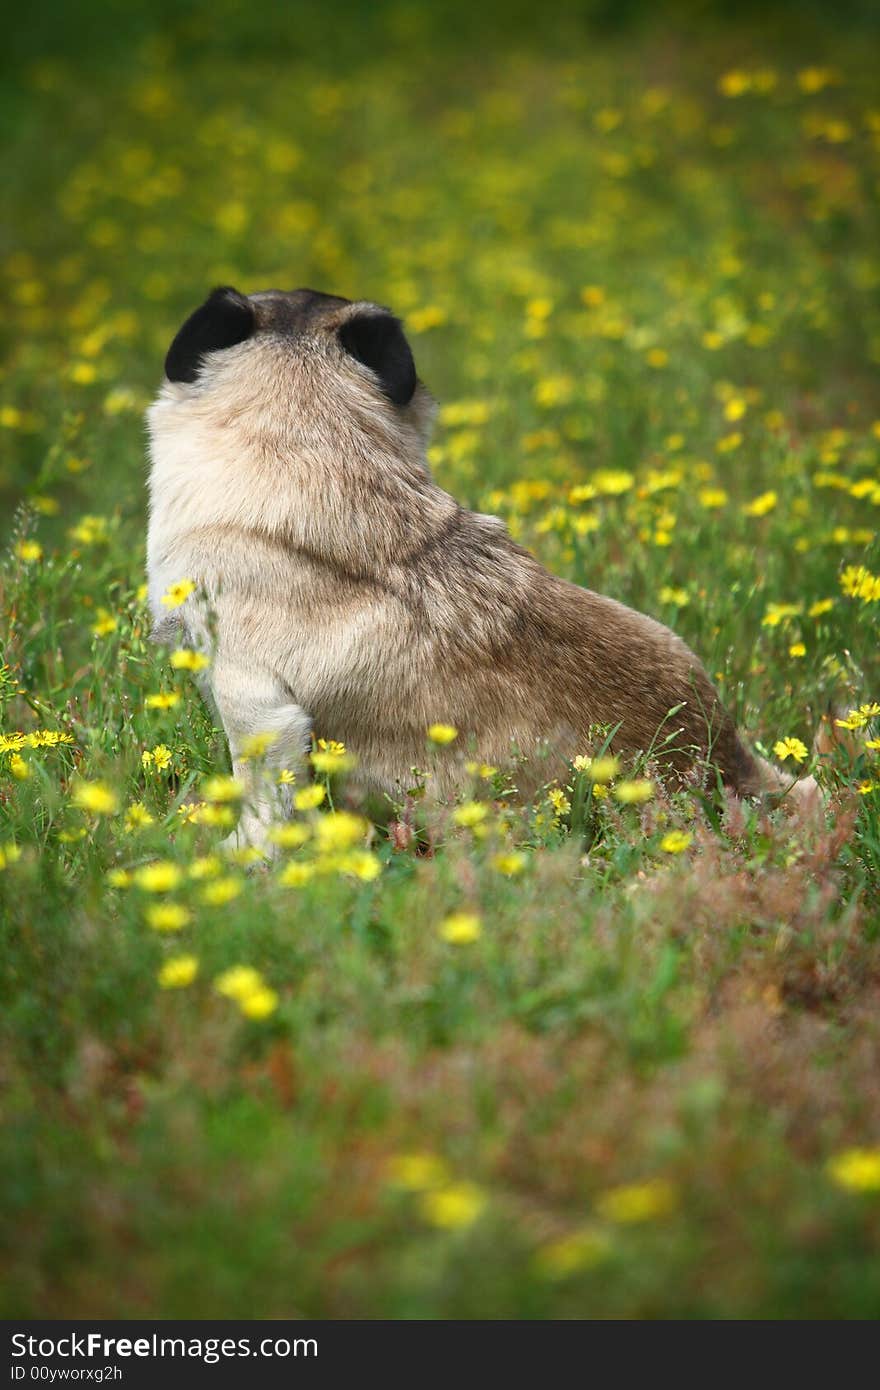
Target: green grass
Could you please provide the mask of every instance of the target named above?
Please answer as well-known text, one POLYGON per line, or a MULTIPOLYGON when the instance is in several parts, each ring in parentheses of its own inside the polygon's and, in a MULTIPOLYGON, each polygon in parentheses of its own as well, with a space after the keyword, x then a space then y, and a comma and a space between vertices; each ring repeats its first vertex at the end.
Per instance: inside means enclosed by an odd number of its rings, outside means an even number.
POLYGON ((517 6, 506 18, 461 7, 339 7, 335 32, 323 11, 184 5, 167 16, 95 5, 46 34, 23 15, 11 45, 3 113, 11 227, 0 247, 3 282, 0 487, 10 526, 2 573, 2 733, 60 730, 70 741, 0 753, 3 1314, 9 1316, 868 1317, 880 1310, 880 954, 880 773, 869 724, 817 768, 827 794, 827 823, 809 828, 755 806, 717 806, 654 781, 653 799, 637 806, 593 794, 584 773, 528 808, 476 777, 477 825, 435 814, 428 854, 378 829, 360 861, 314 848, 338 823, 325 807, 304 814, 314 838, 268 871, 210 861, 223 830, 179 813, 228 759, 189 678, 148 642, 143 597, 144 409, 174 330, 213 284, 308 286, 389 303, 406 319, 420 372, 443 404, 431 459, 440 482, 471 506, 497 512, 550 569, 660 617, 697 649, 753 744, 813 738, 823 714, 880 699, 877 638, 880 492, 880 121, 868 18, 826 32, 816 15, 791 29, 785 6, 760 32, 671 7, 669 24, 610 31, 601 5, 590 28, 562 5, 539 35, 517 6), (240 964, 260 972, 262 994, 222 995, 214 982, 240 964), (156 859, 178 867, 170 890, 147 892, 136 872, 156 859), (450 913, 479 917, 476 939, 455 944, 441 930, 450 913), (163 989, 158 973, 181 956, 198 961, 191 983, 163 989), (155 930, 150 913, 168 902, 190 914, 178 931, 155 930), (106 810, 76 804, 82 781, 106 788, 106 810), (146 704, 160 690, 180 695, 165 711, 146 704), (685 832, 680 853, 661 848, 670 830, 685 832), (844 576, 864 566, 860 598, 844 576), (169 765, 142 757, 163 744, 169 765))

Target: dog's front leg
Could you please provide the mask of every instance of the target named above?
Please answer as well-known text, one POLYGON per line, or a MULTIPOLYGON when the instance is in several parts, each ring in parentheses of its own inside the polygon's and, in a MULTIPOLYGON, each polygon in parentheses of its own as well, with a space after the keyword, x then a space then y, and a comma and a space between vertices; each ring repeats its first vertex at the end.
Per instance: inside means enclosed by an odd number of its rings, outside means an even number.
POLYGON ((268 856, 275 851, 267 836, 270 825, 290 815, 289 788, 278 783, 280 770, 302 768, 310 745, 311 721, 306 711, 294 702, 280 681, 270 672, 220 655, 210 673, 210 691, 228 740, 234 776, 244 787, 241 815, 237 828, 224 843, 224 847, 242 848, 255 847, 268 856))

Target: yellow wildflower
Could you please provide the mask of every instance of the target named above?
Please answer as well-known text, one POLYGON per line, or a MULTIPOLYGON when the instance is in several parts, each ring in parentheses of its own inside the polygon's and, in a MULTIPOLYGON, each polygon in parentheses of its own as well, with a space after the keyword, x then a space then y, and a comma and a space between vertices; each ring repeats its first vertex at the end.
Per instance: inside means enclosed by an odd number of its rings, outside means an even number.
POLYGON ((678 1204, 678 1195, 675 1186, 666 1179, 657 1178, 638 1184, 626 1185, 613 1188, 600 1195, 596 1202, 597 1213, 605 1219, 620 1224, 632 1224, 664 1217, 672 1213, 678 1204))
POLYGON ((241 1012, 250 1019, 261 1020, 272 1014, 278 1007, 278 995, 274 990, 266 986, 262 987, 240 996, 237 1001, 241 1012))
POLYGON ((209 659, 204 653, 190 649, 180 648, 170 654, 170 665, 177 670, 187 670, 193 672, 197 672, 206 668, 210 663, 209 659))
POLYGON ((164 989, 182 988, 192 983, 198 972, 198 959, 193 955, 183 955, 170 958, 162 965, 157 977, 160 987, 164 989))
POLYGON ((253 733, 242 740, 239 751, 240 757, 244 760, 263 757, 268 750, 277 742, 279 735, 272 731, 253 733))
POLYGON ((802 741, 794 737, 786 737, 785 739, 779 740, 774 744, 773 751, 775 756, 783 761, 790 757, 799 763, 804 762, 808 755, 808 749, 802 741))
POLYGON ((837 1186, 847 1191, 863 1193, 880 1191, 880 1146, 871 1148, 856 1147, 841 1151, 829 1160, 826 1170, 832 1182, 837 1186))
POLYGON ((278 882, 284 887, 300 887, 311 880, 316 873, 314 865, 295 861, 287 865, 279 875, 278 882))
POLYGON ((174 608, 180 606, 195 590, 196 586, 193 580, 186 578, 170 585, 160 600, 163 606, 174 608))
POLYGON ((434 743, 440 746, 447 745, 456 739, 458 735, 458 729, 452 725, 441 723, 434 723, 428 727, 427 734, 429 740, 434 743))
POLYGON ((457 912, 447 916, 441 924, 439 930, 440 936, 448 943, 458 945, 472 943, 478 939, 482 931, 482 925, 481 918, 477 914, 465 912, 457 912))
POLYGON ((611 1249, 611 1238, 598 1227, 585 1227, 569 1235, 547 1243, 537 1251, 534 1258, 535 1270, 540 1277, 553 1280, 566 1278, 582 1270, 592 1268, 602 1262, 609 1256, 611 1249))
POLYGON ((672 854, 678 854, 683 852, 692 844, 693 836, 689 831, 673 830, 664 835, 660 843, 660 849, 664 852, 672 854))
POLYGON ((586 772, 594 783, 604 784, 610 782, 618 773, 620 769, 620 762, 616 757, 608 756, 593 758, 578 754, 573 761, 573 765, 576 771, 586 772))
POLYGON ((311 827, 303 822, 288 822, 270 827, 267 833, 269 841, 284 848, 293 848, 298 847, 305 843, 311 836, 311 827))
POLYGON ((526 856, 519 852, 497 853, 490 862, 495 870, 508 877, 513 877, 521 873, 526 865, 526 856))
POLYGON ((760 495, 744 506, 743 510, 746 515, 754 517, 763 517, 776 507, 778 499, 777 492, 770 490, 760 495))
POLYGON ((154 930, 162 932, 171 932, 180 930, 191 922, 191 913, 184 905, 175 903, 161 903, 150 905, 146 910, 145 916, 148 923, 154 930))
POLYGON ((199 893, 200 901, 207 905, 214 906, 221 906, 231 901, 241 893, 243 886, 241 879, 229 876, 212 879, 199 893))
POLYGON ((390 1158, 386 1166, 387 1179, 390 1185, 414 1192, 419 1192, 441 1187, 449 1182, 449 1170, 443 1159, 431 1152, 412 1152, 399 1154, 390 1158))
POLYGON ((91 782, 84 781, 76 784, 73 789, 71 794, 74 804, 82 809, 98 815, 112 815, 118 810, 119 802, 116 793, 105 783, 99 781, 91 782))
POLYGON ((153 766, 158 771, 162 771, 169 766, 172 757, 171 750, 161 742, 151 750, 144 750, 141 756, 142 765, 146 767, 153 766))
POLYGON ((147 695, 145 699, 145 707, 149 709, 160 709, 165 710, 173 708, 179 703, 181 697, 178 692, 160 692, 147 695))
POLYGON ((635 779, 621 782, 614 789, 613 794, 622 804, 639 804, 650 800, 654 794, 653 782, 646 779, 635 779))
POLYGON ((477 1185, 468 1181, 459 1181, 434 1190, 429 1190, 422 1196, 420 1205, 423 1216, 431 1224, 442 1229, 461 1229, 470 1226, 479 1218, 486 1206, 486 1197, 477 1185))
POLYGON ((166 892, 172 890, 180 883, 183 876, 181 868, 171 861, 164 861, 158 860, 143 866, 136 870, 134 874, 134 883, 146 892, 166 892))
POLYGON ((214 986, 219 994, 238 1000, 265 987, 262 975, 254 967, 240 965, 229 968, 214 980, 214 986))
POLYGON ((476 801, 467 801, 453 810, 451 818, 454 824, 464 827, 472 828, 484 821, 488 814, 488 807, 483 803, 476 801))
POLYGON ((91 628, 92 634, 99 637, 109 635, 118 629, 118 618, 108 612, 105 608, 99 607, 97 611, 98 615, 98 620, 91 628))
POLYGON ((142 802, 135 802, 130 805, 126 811, 125 824, 126 830, 130 832, 154 824, 154 818, 142 802))
POLYGON ((227 803, 239 800, 244 796, 245 788, 241 782, 233 777, 227 776, 215 776, 208 779, 202 786, 201 791, 207 801, 217 803, 227 803))
POLYGON ((198 857, 191 862, 188 868, 188 876, 197 881, 208 879, 214 877, 222 871, 222 861, 215 855, 198 857))
POLYGON ((317 808, 324 801, 326 794, 326 788, 322 784, 314 783, 296 792, 293 799, 295 809, 301 811, 317 808))
POLYGON ((16 547, 16 553, 20 559, 27 563, 33 563, 39 561, 43 555, 43 550, 41 545, 37 542, 33 540, 21 540, 16 547))

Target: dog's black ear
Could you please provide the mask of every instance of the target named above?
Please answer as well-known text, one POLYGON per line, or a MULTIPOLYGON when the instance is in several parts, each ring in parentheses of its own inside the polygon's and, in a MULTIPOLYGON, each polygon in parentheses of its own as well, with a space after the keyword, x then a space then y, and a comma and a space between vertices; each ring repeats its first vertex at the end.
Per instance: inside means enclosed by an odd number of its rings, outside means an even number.
POLYGON ((370 308, 344 321, 339 330, 339 338, 344 349, 376 374, 383 392, 395 405, 405 405, 411 400, 416 388, 417 378, 413 356, 399 320, 388 312, 370 308))
POLYGON ((165 360, 165 374, 170 381, 191 383, 196 380, 203 356, 208 353, 233 346, 249 338, 253 332, 255 321, 253 307, 245 297, 231 287, 222 287, 213 290, 206 301, 187 319, 174 338, 165 360))

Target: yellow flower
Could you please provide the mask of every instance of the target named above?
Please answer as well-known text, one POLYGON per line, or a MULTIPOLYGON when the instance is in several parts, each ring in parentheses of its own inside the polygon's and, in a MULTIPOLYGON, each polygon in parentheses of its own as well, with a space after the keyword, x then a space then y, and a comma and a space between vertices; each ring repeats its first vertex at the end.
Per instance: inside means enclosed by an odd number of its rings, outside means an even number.
POLYGON ((564 791, 560 787, 550 789, 548 793, 548 800, 556 816, 560 817, 568 814, 571 810, 571 803, 564 791))
POLYGON ((689 832, 674 830, 665 834, 660 843, 660 849, 664 852, 672 854, 682 853, 689 847, 693 839, 693 835, 689 832))
POLYGON ((143 767, 154 766, 157 771, 162 771, 169 766, 172 757, 171 750, 161 742, 151 750, 144 750, 141 756, 143 767))
POLYGON ((654 794, 654 789, 652 781, 645 779, 637 779, 620 782, 614 789, 613 794, 622 804, 638 804, 651 800, 654 794))
POLYGON ((631 1224, 664 1217, 672 1213, 678 1204, 678 1195, 675 1186, 665 1179, 658 1178, 642 1183, 615 1187, 600 1195, 596 1202, 597 1213, 605 1219, 619 1224, 631 1224))
POLYGON ((356 764, 356 759, 345 751, 339 752, 319 749, 311 754, 309 760, 316 771, 325 775, 330 775, 351 770, 356 764))
POLYGON ((180 702, 180 694, 177 692, 161 692, 148 695, 145 699, 145 707, 149 709, 161 709, 166 710, 174 707, 180 702))
POLYGON ((659 598, 662 603, 668 603, 678 607, 683 607, 688 605, 690 601, 688 593, 685 589, 662 586, 659 592, 659 598))
POLYGON ((250 735, 243 739, 239 751, 240 755, 243 760, 262 757, 278 740, 278 733, 267 731, 250 735))
POLYGON ((84 545, 88 545, 105 543, 109 537, 108 523, 106 517, 98 515, 84 515, 76 526, 70 529, 68 533, 73 539, 84 545))
POLYGON ((208 657, 202 653, 191 649, 181 648, 171 653, 170 663, 173 668, 179 670, 188 670, 192 672, 197 672, 206 668, 210 663, 208 657))
POLYGON ((797 83, 801 90, 806 94, 812 95, 820 91, 833 80, 833 73, 828 69, 809 67, 799 71, 797 75, 797 83))
POLYGON ((180 606, 195 590, 196 586, 191 579, 183 579, 170 585, 159 601, 166 607, 173 608, 180 606))
POLYGON ((858 709, 851 709, 845 719, 835 719, 835 725, 850 730, 855 730, 865 727, 871 719, 875 718, 880 712, 880 705, 873 703, 861 705, 858 709))
POLYGON ((239 1000, 264 988, 264 982, 261 973, 251 966, 239 965, 228 969, 215 979, 214 986, 217 992, 227 997, 239 1000))
POLYGON ((778 499, 777 493, 771 490, 760 495, 744 506, 743 510, 746 515, 756 517, 761 517, 767 514, 776 507, 778 499))
POLYGON ((240 800, 244 794, 245 789, 242 783, 233 777, 225 776, 217 776, 207 779, 201 789, 203 795, 207 801, 217 803, 227 803, 240 800))
POLYGON ((380 875, 382 867, 381 863, 375 855, 366 850, 351 850, 342 854, 331 855, 324 859, 319 866, 346 874, 350 874, 364 881, 372 881, 380 875))
POLYGON ((407 316, 408 327, 415 333, 425 332, 446 322, 447 318, 446 311, 437 305, 430 305, 421 309, 410 312, 407 316))
POLYGON ((452 725, 441 723, 434 723, 428 727, 427 734, 430 741, 440 746, 447 745, 457 738, 458 734, 458 729, 452 725))
POLYGON ((542 1246, 536 1253, 534 1259, 536 1273, 547 1280, 564 1279, 581 1270, 592 1268, 602 1262, 609 1256, 612 1247, 609 1235, 597 1227, 585 1227, 580 1230, 542 1246))
POLYGON ((701 506, 707 509, 713 509, 722 507, 728 502, 728 494, 725 489, 718 487, 707 487, 702 489, 698 493, 698 500, 701 506))
POLYGON ((431 1152, 413 1152, 398 1154, 389 1159, 386 1167, 387 1179, 390 1185, 414 1192, 425 1191, 446 1185, 449 1180, 449 1170, 443 1159, 431 1152))
POLYGON ((363 840, 369 829, 368 823, 364 818, 346 811, 330 812, 316 820, 314 828, 319 850, 325 852, 346 850, 363 840))
POLYGON ((455 825, 471 828, 483 822, 488 814, 488 807, 483 803, 469 800, 453 810, 451 818, 455 825))
POLYGON ((0 870, 3 870, 10 865, 19 861, 21 857, 21 847, 13 843, 8 843, 0 847, 0 870))
POLYGON ((465 764, 465 769, 469 775, 483 779, 488 779, 496 775, 497 768, 491 765, 474 761, 470 761, 465 764))
POLYGON ((721 94, 730 98, 737 98, 751 89, 752 79, 750 74, 741 70, 731 70, 721 76, 718 80, 718 89, 721 94))
POLYGON ((300 887, 312 879, 315 873, 315 866, 309 863, 292 862, 283 869, 278 878, 279 883, 286 887, 300 887))
POLYGON ((191 913, 183 904, 170 903, 150 904, 145 913, 148 924, 155 930, 162 932, 171 932, 180 930, 191 922, 191 913))
POLYGON ((298 847, 305 843, 311 836, 311 827, 303 822, 290 822, 270 827, 267 833, 270 842, 285 848, 293 848, 298 847))
POLYGON ((241 880, 227 875, 207 883, 200 893, 200 901, 211 906, 219 906, 231 901, 241 893, 243 885, 241 880))
POLYGON ((797 642, 789 645, 789 656, 793 658, 800 658, 805 656, 807 648, 803 642, 797 642))
POLYGON ((742 418, 746 413, 747 407, 746 401, 740 397, 733 397, 725 403, 723 414, 726 420, 730 422, 735 422, 742 418))
POLYGON ((296 810, 303 811, 316 808, 321 805, 325 798, 326 792, 324 785, 316 783, 303 788, 294 794, 294 806, 296 810))
POLYGON ((132 874, 128 870, 121 868, 116 868, 109 871, 107 875, 107 882, 111 887, 124 888, 129 887, 133 880, 132 874))
POLYGON ((215 855, 197 857, 189 864, 188 871, 189 878, 200 881, 214 877, 222 871, 222 861, 215 855))
POLYGON ((183 875, 181 868, 171 861, 163 861, 159 860, 143 866, 136 870, 134 874, 134 883, 146 892, 166 892, 172 890, 181 882, 183 875))
POLYGON ((182 988, 192 983, 198 972, 198 959, 193 955, 183 955, 170 958, 162 965, 157 977, 160 987, 164 989, 182 988))
POLYGON ((278 773, 277 782, 280 785, 289 785, 295 783, 296 779, 296 775, 291 769, 283 769, 278 773))
POLYGON ((74 804, 82 809, 86 810, 98 815, 113 815, 118 809, 119 804, 117 795, 105 782, 88 782, 84 781, 75 785, 71 794, 74 804))
POLYGON ((33 540, 21 540, 16 547, 16 553, 18 557, 27 563, 31 563, 39 561, 43 555, 43 550, 41 545, 37 542, 33 540))
POLYGON ((424 1193, 420 1202, 421 1213, 429 1223, 442 1229, 462 1229, 471 1225, 479 1218, 486 1206, 486 1197, 477 1185, 468 1181, 459 1181, 424 1193))
POLYGON ((256 1020, 266 1018, 276 1010, 278 1005, 278 994, 266 985, 253 991, 239 996, 238 1002, 240 1010, 246 1017, 256 1020))
POLYGON ((880 1191, 880 1147, 868 1148, 855 1147, 840 1152, 832 1157, 827 1164, 827 1172, 832 1182, 837 1186, 847 1191, 864 1193, 880 1191))
POLYGON ((506 876, 513 877, 519 874, 524 870, 526 863, 526 856, 519 852, 497 853, 491 860, 492 867, 497 871, 506 876))
POLYGON ((775 756, 784 762, 789 756, 799 763, 804 762, 808 755, 808 749, 802 741, 793 737, 787 737, 774 743, 773 751, 775 756))
POLYGON ((31 770, 26 760, 16 753, 11 756, 9 763, 9 769, 15 779, 21 781, 27 780, 31 774, 31 770))
POLYGON ((482 924, 481 919, 477 914, 465 912, 458 912, 448 915, 441 924, 439 930, 440 936, 448 943, 458 945, 472 943, 478 939, 482 931, 482 924))
POLYGON ((646 361, 651 368, 659 369, 664 368, 668 363, 668 354, 664 349, 657 347, 649 349, 646 355, 646 361))
POLYGON ((106 609, 99 607, 97 611, 98 613, 98 620, 91 628, 92 634, 99 637, 109 635, 118 628, 118 618, 111 614, 106 609))
POLYGON ((142 802, 135 802, 130 805, 126 811, 125 826, 126 830, 130 832, 150 825, 154 823, 154 818, 142 802))
POLYGON ((612 756, 593 758, 580 755, 573 760, 573 767, 580 772, 586 772, 594 783, 604 784, 610 782, 618 773, 620 769, 619 759, 612 756))

